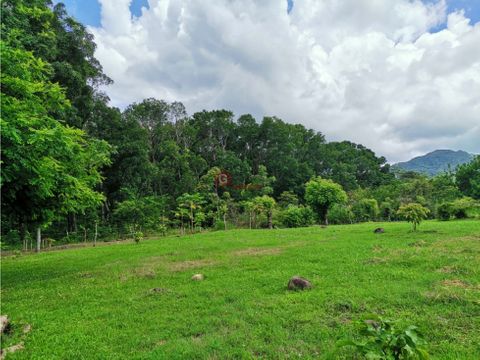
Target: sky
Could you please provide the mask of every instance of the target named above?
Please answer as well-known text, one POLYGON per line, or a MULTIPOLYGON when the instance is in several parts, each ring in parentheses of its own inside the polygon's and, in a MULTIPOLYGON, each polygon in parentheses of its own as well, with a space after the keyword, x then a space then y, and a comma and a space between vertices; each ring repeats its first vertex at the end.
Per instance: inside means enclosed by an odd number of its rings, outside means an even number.
POLYGON ((267 0, 66 0, 68 12, 89 27, 98 46, 95 54, 114 83, 105 89, 113 105, 121 108, 148 97, 184 102, 189 112, 224 108, 234 111, 237 116, 249 112, 259 120, 264 116, 276 116, 290 123, 299 123, 322 132, 329 141, 348 140, 365 145, 392 162, 402 161, 436 149, 460 149, 480 154, 480 1, 472 0, 267 0))

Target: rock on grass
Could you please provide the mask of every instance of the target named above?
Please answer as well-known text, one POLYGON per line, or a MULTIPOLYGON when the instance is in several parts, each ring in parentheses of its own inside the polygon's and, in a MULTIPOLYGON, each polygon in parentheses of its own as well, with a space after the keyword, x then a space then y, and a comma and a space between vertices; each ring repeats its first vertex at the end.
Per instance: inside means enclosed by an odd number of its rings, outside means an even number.
POLYGON ((308 280, 298 276, 293 276, 289 281, 287 287, 290 290, 302 290, 311 288, 312 286, 311 282, 308 280))
POLYGON ((191 278, 191 280, 196 281, 203 281, 205 278, 203 274, 194 274, 191 278))

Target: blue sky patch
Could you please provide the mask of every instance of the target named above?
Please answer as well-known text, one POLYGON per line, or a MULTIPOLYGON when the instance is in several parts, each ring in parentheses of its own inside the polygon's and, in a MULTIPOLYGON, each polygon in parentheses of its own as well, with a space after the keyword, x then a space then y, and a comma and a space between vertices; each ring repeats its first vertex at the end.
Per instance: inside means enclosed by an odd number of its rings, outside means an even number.
MULTIPOLYGON (((63 0, 68 12, 84 24, 98 27, 101 23, 100 13, 101 9, 98 0, 63 0)), ((460 9, 464 9, 466 16, 470 18, 472 24, 476 23, 480 21, 480 0, 447 0, 448 8, 448 13, 460 9)), ((140 16, 142 7, 148 7, 148 0, 132 0, 130 10, 133 16, 140 16)), ((287 0, 287 10, 290 14, 294 7, 294 0, 287 0)), ((61 1, 54 1, 55 4, 61 1)), ((441 29, 445 27, 443 26, 438 28, 441 29)))

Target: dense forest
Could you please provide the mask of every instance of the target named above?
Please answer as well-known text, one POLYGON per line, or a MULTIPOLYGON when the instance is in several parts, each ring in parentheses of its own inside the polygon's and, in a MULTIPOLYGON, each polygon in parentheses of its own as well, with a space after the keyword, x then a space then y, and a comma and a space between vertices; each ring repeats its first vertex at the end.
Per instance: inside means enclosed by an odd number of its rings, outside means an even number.
POLYGON ((393 221, 402 218, 401 205, 416 203, 426 209, 428 216, 443 219, 477 216, 480 196, 480 157, 456 170, 430 178, 409 171, 395 177, 386 161, 364 146, 348 142, 327 142, 323 134, 275 117, 256 119, 248 114, 238 116, 224 109, 188 114, 183 104, 150 98, 130 105, 123 110, 109 106, 109 98, 101 90, 111 82, 94 55, 96 46, 93 37, 84 26, 68 15, 63 4, 52 5, 49 0, 3 0, 2 5, 1 139, 2 143, 2 245, 26 249, 60 243, 113 239, 125 237, 141 238, 146 232, 195 231, 207 228, 226 229, 233 227, 292 227, 309 225, 316 222, 345 223, 379 220, 393 221))

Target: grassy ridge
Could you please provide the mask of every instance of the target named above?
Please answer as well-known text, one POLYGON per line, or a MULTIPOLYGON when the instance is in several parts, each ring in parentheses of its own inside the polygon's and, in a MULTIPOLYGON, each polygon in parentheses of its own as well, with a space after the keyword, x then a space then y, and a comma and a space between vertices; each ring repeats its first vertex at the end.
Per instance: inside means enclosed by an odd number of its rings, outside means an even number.
POLYGON ((423 223, 417 233, 410 232, 410 225, 403 223, 368 224, 277 230, 236 230, 146 241, 138 245, 130 243, 94 248, 76 249, 2 259, 2 312, 14 320, 13 334, 4 339, 4 347, 24 339, 26 349, 11 355, 11 359, 106 359, 129 358, 140 359, 211 358, 330 358, 335 357, 335 342, 340 338, 354 335, 353 321, 368 313, 377 313, 405 324, 416 324, 425 334, 430 354, 439 359, 480 359, 480 221, 432 222, 423 223), (288 292, 285 285, 292 275, 301 275, 312 281, 314 289, 303 292, 288 292), (193 283, 189 278, 196 272, 206 274, 206 281, 193 283), (28 323, 32 325, 32 332, 21 336, 21 326, 28 323), (379 225, 385 227, 386 234, 375 235, 372 230, 379 225), (162 288, 157 292, 150 292, 151 288, 162 288))

